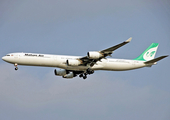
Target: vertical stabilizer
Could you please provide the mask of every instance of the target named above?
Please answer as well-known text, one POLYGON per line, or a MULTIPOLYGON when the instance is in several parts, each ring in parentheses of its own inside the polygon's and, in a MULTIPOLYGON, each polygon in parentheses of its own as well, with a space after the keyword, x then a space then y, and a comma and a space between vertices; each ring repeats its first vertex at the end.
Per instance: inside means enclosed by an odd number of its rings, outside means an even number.
POLYGON ((157 49, 159 44, 157 43, 152 43, 140 56, 134 59, 134 60, 147 61, 154 59, 157 49))

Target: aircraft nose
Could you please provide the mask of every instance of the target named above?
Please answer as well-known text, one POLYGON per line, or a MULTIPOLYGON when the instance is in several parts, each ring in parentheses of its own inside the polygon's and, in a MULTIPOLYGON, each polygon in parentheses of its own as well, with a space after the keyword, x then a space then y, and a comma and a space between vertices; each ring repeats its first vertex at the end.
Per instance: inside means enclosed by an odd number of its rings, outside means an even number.
POLYGON ((5 61, 6 60, 6 56, 3 56, 2 59, 3 60, 5 61))

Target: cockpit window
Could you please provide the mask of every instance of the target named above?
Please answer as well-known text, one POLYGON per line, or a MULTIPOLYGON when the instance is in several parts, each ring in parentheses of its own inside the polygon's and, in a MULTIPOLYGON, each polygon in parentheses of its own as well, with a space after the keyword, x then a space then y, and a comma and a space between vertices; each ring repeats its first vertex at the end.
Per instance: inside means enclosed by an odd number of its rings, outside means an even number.
POLYGON ((5 56, 9 56, 11 55, 7 55, 5 56))

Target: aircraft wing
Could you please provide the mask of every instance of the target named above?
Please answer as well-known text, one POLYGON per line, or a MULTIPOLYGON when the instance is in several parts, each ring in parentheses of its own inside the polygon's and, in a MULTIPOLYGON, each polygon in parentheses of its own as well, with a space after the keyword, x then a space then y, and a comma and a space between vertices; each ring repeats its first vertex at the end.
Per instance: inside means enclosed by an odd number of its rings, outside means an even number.
POLYGON ((101 55, 99 58, 95 59, 89 58, 89 56, 86 56, 79 59, 80 60, 82 61, 82 65, 85 65, 90 64, 91 68, 97 61, 99 61, 104 58, 108 56, 112 56, 111 55, 113 52, 114 51, 119 48, 125 45, 130 42, 132 38, 130 37, 129 39, 117 45, 111 47, 103 50, 101 51, 97 51, 97 53, 101 55))
POLYGON ((101 51, 100 52, 107 54, 107 53, 111 53, 115 50, 123 46, 131 41, 132 37, 129 38, 129 39, 119 44, 114 46, 101 51))

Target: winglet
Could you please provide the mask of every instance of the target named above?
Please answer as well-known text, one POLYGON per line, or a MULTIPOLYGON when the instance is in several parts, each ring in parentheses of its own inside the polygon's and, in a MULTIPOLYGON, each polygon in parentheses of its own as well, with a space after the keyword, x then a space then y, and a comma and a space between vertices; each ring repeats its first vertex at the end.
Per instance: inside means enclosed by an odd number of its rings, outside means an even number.
POLYGON ((129 39, 124 42, 130 42, 132 38, 131 36, 129 39))

